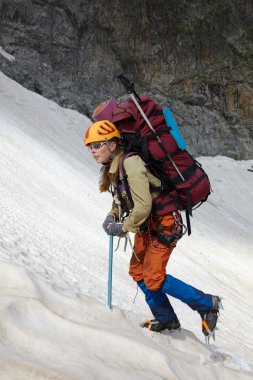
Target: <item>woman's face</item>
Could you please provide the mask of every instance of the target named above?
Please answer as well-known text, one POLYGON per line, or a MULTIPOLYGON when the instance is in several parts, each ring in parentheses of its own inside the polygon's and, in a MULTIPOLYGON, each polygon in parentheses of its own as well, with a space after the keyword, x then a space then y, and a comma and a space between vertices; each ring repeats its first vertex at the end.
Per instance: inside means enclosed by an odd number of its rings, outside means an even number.
POLYGON ((111 154, 113 153, 116 148, 116 144, 113 140, 112 142, 106 141, 108 142, 102 141, 104 142, 97 142, 90 144, 89 148, 93 156, 97 163, 102 164, 108 162, 111 154))

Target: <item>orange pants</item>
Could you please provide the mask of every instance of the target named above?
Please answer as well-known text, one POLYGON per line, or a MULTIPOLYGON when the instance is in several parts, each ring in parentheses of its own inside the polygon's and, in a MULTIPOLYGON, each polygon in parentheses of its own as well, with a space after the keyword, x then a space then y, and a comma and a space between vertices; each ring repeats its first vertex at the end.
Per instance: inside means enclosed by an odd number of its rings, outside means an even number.
POLYGON ((166 273, 166 267, 170 256, 176 244, 174 242, 173 246, 167 247, 158 241, 155 237, 150 234, 150 230, 160 231, 164 233, 171 234, 176 230, 176 220, 181 220, 180 214, 176 212, 160 217, 153 217, 149 223, 148 230, 142 233, 138 232, 136 233, 134 243, 134 251, 131 258, 130 263, 129 273, 133 280, 137 282, 143 280, 148 289, 153 290, 158 290, 162 285, 165 279, 166 273))

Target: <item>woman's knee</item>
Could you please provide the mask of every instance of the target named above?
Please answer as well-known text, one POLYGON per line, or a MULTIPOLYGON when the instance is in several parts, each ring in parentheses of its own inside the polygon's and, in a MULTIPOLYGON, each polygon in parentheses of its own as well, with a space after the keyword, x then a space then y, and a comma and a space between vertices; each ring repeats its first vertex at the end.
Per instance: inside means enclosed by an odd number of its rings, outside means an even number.
POLYGON ((165 276, 158 276, 160 277, 154 276, 149 276, 151 275, 145 276, 145 275, 143 276, 144 282, 146 286, 149 290, 159 290, 162 286, 165 279, 165 276))
POLYGON ((138 270, 137 268, 134 268, 130 266, 129 270, 129 274, 135 282, 138 282, 143 280, 142 270, 138 270))

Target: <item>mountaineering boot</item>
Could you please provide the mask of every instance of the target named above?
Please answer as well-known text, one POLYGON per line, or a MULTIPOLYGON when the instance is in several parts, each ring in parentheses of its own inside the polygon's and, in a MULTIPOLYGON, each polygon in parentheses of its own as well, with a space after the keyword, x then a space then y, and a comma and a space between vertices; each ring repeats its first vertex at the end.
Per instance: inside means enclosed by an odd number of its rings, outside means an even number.
POLYGON ((181 326, 179 321, 177 317, 171 321, 167 323, 162 323, 160 322, 156 319, 148 320, 142 323, 141 324, 140 326, 144 328, 146 328, 151 331, 159 332, 163 330, 167 330, 171 331, 178 330, 180 331, 181 326))
POLYGON ((209 341, 211 335, 215 341, 215 333, 216 325, 218 320, 219 312, 220 309, 223 309, 221 298, 217 296, 212 296, 212 301, 213 305, 211 309, 209 311, 200 314, 202 319, 202 331, 205 336, 207 344, 209 341))

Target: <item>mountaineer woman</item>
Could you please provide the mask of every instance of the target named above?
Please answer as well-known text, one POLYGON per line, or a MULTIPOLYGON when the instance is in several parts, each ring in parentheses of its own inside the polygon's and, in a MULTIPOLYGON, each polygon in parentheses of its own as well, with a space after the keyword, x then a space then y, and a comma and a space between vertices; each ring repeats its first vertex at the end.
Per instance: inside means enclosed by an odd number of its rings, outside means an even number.
POLYGON ((159 179, 150 172, 141 159, 136 153, 125 153, 121 143, 121 136, 115 125, 107 120, 102 120, 92 124, 87 130, 85 136, 85 143, 97 163, 102 165, 102 173, 99 184, 100 192, 110 191, 113 196, 112 207, 104 220, 103 227, 107 234, 120 237, 125 237, 129 231, 135 233, 133 253, 130 262, 129 274, 143 292, 154 318, 141 324, 152 331, 173 330, 180 329, 180 323, 167 295, 177 298, 199 313, 202 320, 202 331, 209 341, 210 336, 214 336, 220 305, 220 298, 203 292, 166 273, 166 267, 171 254, 183 233, 183 225, 180 212, 175 211, 163 216, 152 215, 152 201, 159 196, 158 188, 161 184, 159 179))

